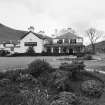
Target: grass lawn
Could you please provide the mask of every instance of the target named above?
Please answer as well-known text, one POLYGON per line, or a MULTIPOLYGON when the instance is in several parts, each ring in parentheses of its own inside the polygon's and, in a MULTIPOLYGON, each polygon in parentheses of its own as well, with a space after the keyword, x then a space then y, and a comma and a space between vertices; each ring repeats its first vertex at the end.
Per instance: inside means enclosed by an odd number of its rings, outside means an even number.
POLYGON ((98 60, 88 60, 84 61, 85 65, 89 68, 97 69, 102 70, 104 70, 105 68, 105 54, 96 54, 98 55, 94 55, 93 58, 95 59, 96 58, 98 60))
POLYGON ((33 61, 37 59, 43 59, 50 63, 53 67, 58 67, 60 64, 61 63, 65 61, 62 61, 56 59, 63 58, 64 58, 64 56, 60 57, 50 57, 46 56, 48 57, 45 56, 41 57, 43 56, 39 56, 37 57, 0 57, 0 70, 10 70, 18 68, 27 68, 27 65, 33 61))
MULTIPOLYGON (((35 56, 37 57, 33 56, 35 57, 0 57, 0 70, 10 70, 20 68, 27 68, 27 65, 33 61, 37 59, 43 59, 50 63, 54 68, 60 67, 59 66, 60 64, 64 62, 69 62, 71 61, 59 60, 60 59, 66 58, 69 56, 55 56, 57 57, 49 56, 35 56)), ((105 54, 97 54, 99 55, 95 55, 94 58, 98 57, 96 58, 101 58, 101 60, 86 60, 84 61, 85 65, 89 68, 102 69, 104 70, 105 66, 105 54)))

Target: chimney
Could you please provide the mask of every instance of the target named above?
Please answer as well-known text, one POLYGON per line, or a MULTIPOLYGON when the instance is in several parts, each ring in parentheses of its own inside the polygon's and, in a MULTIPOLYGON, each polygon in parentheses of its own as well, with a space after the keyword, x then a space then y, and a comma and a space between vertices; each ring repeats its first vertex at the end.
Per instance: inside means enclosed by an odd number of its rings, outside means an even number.
POLYGON ((35 27, 31 26, 27 29, 31 32, 34 32, 34 28, 35 27))
POLYGON ((37 33, 44 35, 45 35, 45 32, 44 31, 40 31, 37 33))
POLYGON ((67 28, 68 32, 71 32, 72 30, 72 28, 67 28))

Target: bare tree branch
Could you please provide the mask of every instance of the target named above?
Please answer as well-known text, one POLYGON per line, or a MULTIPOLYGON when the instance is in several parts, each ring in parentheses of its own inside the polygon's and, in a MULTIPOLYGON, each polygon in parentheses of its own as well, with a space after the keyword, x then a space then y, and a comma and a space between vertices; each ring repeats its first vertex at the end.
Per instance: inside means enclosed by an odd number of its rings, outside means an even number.
POLYGON ((89 39, 90 42, 92 46, 93 53, 95 53, 95 44, 97 41, 98 40, 102 37, 102 33, 94 28, 91 28, 86 31, 86 35, 89 39))

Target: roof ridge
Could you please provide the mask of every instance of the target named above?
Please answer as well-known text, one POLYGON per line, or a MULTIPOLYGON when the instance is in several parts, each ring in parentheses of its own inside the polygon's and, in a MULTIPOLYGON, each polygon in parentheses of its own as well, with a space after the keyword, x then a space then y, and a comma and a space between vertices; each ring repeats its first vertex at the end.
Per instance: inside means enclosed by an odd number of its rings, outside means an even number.
MULTIPOLYGON (((22 36, 20 39, 22 39, 27 35, 30 33, 32 33, 36 36, 41 39, 47 39, 47 35, 46 38, 44 35, 30 31, 29 32, 22 36)), ((49 36, 48 35, 48 37, 49 37, 49 36)))
POLYGON ((57 38, 59 38, 64 39, 62 38, 66 39, 64 38, 70 38, 71 40, 72 36, 74 38, 83 38, 74 33, 70 32, 66 32, 64 33, 63 33, 55 38, 56 39, 57 38))

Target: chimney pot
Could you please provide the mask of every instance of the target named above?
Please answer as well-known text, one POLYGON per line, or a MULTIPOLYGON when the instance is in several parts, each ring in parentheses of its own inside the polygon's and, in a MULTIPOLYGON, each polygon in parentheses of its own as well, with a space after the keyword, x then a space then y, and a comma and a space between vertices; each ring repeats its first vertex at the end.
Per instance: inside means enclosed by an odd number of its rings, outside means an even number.
POLYGON ((31 32, 34 32, 34 28, 35 27, 31 26, 27 29, 31 32))

